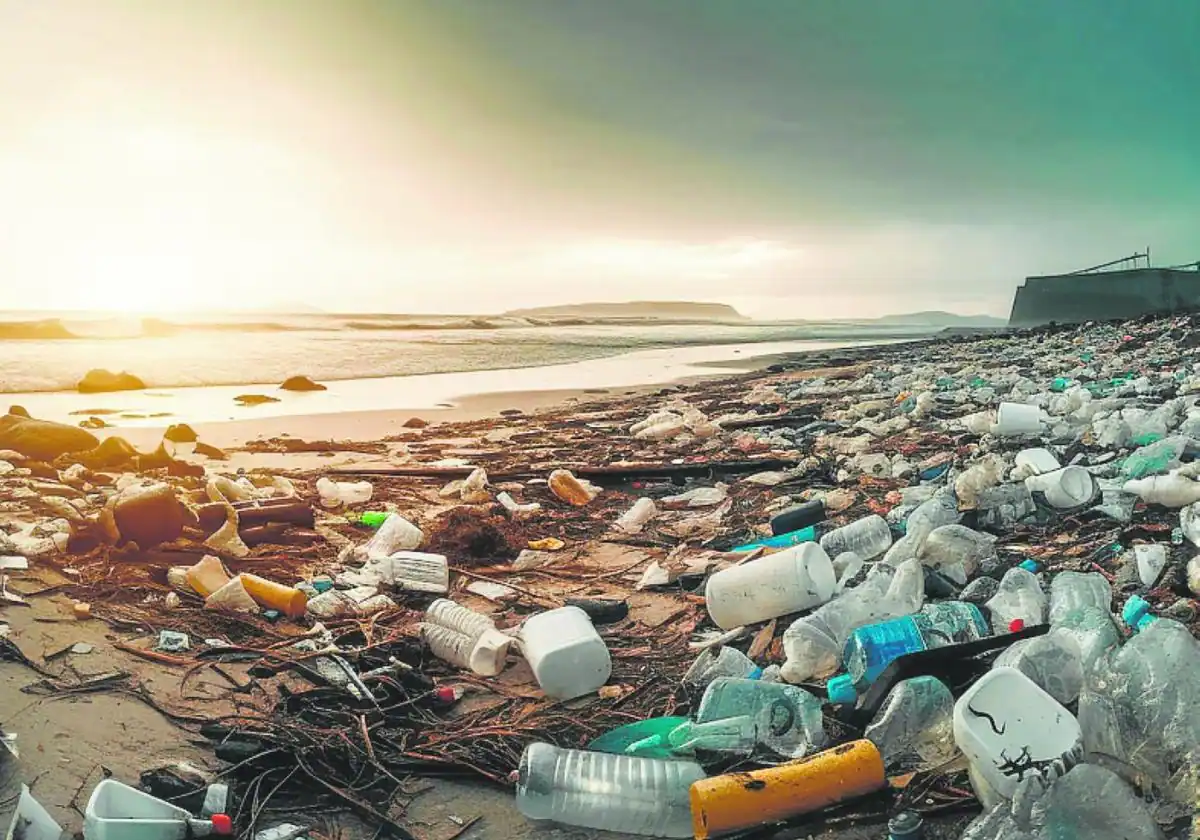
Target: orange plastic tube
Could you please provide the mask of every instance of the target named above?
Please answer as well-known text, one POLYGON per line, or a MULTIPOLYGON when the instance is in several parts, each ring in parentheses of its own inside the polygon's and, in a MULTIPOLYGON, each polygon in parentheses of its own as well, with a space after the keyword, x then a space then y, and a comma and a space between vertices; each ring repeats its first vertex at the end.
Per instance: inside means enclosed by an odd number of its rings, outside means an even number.
POLYGON ((239 576, 248 594, 257 602, 265 607, 278 610, 291 618, 300 618, 306 613, 308 597, 303 591, 290 586, 283 585, 249 573, 241 573, 239 576))
POLYGON ((872 741, 859 740, 819 753, 797 762, 750 772, 722 775, 695 782, 689 791, 695 839, 700 840, 797 816, 882 789, 887 783, 882 757, 872 741))

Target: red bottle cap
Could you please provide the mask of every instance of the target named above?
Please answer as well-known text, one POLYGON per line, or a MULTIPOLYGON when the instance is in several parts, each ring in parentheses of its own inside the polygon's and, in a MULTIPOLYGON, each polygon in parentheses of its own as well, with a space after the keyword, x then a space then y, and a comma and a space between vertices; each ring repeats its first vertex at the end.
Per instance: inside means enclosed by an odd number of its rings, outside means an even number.
POLYGON ((455 691, 452 687, 446 686, 441 686, 436 689, 436 696, 441 702, 448 703, 454 703, 458 699, 455 691))
POLYGON ((1008 628, 1010 632, 1015 633, 1025 629, 1025 623, 1023 619, 1017 618, 1011 621, 1008 628))
POLYGON ((233 835, 233 827, 231 818, 225 814, 215 814, 210 818, 213 828, 213 832, 218 835, 233 835))

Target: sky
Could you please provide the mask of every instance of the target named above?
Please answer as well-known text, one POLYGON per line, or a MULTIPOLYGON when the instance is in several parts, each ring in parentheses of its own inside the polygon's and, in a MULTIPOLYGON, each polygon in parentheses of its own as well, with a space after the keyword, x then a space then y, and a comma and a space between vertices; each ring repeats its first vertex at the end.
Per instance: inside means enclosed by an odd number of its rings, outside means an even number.
POLYGON ((759 318, 850 317, 929 309, 1005 314, 1023 276, 1076 269, 1151 247, 1156 264, 1200 260, 1200 3, 1178 0, 1100 3, 1084 0, 285 0, 0 0, 0 309, 103 309, 119 311, 303 308, 363 312, 482 312, 593 300, 700 300, 725 302, 759 318))

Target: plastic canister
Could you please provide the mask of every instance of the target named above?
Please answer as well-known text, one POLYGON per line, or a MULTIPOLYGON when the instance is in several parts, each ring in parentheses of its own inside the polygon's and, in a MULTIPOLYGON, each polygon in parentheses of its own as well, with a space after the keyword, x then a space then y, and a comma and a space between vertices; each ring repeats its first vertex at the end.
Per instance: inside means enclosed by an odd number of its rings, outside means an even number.
POLYGON ((886 784, 884 763, 878 750, 872 742, 860 739, 814 755, 805 760, 753 771, 729 774, 700 780, 692 784, 690 794, 694 836, 699 840, 815 811, 883 788, 886 784))
POLYGON ((606 683, 611 673, 611 659, 607 648, 584 611, 576 606, 568 606, 533 615, 526 620, 519 631, 522 651, 540 685, 547 695, 559 699, 571 699, 594 691, 606 683))
POLYGON ((1078 721, 1068 710, 1019 670, 1009 667, 998 667, 983 676, 958 699, 954 712, 954 738, 970 762, 974 776, 978 776, 986 786, 1005 799, 1011 799, 1021 778, 1040 771, 1050 780, 1074 764, 1082 747, 1082 733, 1078 721))
POLYGON ((836 576, 830 558, 817 543, 803 543, 792 548, 717 572, 708 579, 705 594, 708 611, 714 622, 724 630, 816 607, 828 601, 836 590, 836 576))
POLYGON ((1004 402, 999 405, 996 422, 992 429, 993 434, 1001 437, 1010 436, 1030 436, 1039 434, 1042 430, 1041 411, 1037 406, 1024 404, 1004 402))
POLYGON ((1076 508, 1089 502, 1095 496, 1095 484, 1093 476, 1086 469, 1076 466, 1068 466, 1051 472, 1032 475, 1025 480, 1025 485, 1030 492, 1040 492, 1044 494, 1047 502, 1056 509, 1067 510, 1076 508))
POLYGON ((191 836, 189 821, 192 817, 189 812, 112 779, 105 779, 96 786, 86 806, 84 817, 84 836, 89 840, 176 840, 191 836))

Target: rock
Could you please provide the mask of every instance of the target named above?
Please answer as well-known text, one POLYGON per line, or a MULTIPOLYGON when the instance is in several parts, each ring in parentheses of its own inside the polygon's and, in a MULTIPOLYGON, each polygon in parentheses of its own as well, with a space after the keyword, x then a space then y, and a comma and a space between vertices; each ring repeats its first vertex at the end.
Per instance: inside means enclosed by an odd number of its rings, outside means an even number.
POLYGON ((404 428, 422 429, 427 427, 430 425, 428 421, 418 417, 412 417, 406 421, 403 425, 404 428))
POLYGON ((185 522, 184 508, 176 496, 173 488, 165 484, 159 484, 146 487, 130 488, 117 496, 112 509, 114 520, 122 541, 136 543, 140 548, 144 549, 177 539, 182 533, 185 522))
POLYGON ((141 454, 123 438, 115 436, 106 439, 98 445, 77 454, 73 460, 82 465, 92 470, 99 470, 129 466, 141 454))
POLYGON ((145 383, 137 377, 127 372, 115 373, 102 369, 94 369, 89 371, 77 385, 77 390, 81 393, 97 393, 145 389, 145 383))
POLYGON ((252 406, 270 403, 276 403, 281 401, 276 398, 264 395, 256 394, 247 394, 245 395, 240 395, 234 398, 237 403, 244 406, 252 406))
POLYGON ((187 424, 176 424, 168 427, 163 436, 165 440, 175 443, 195 443, 198 439, 197 433, 187 424))
POLYGON ((506 409, 499 412, 500 415, 506 417, 519 416, 525 413, 519 409, 506 409))
POLYGON ((1187 563, 1186 570, 1186 578, 1188 589, 1195 595, 1200 596, 1200 555, 1187 563))
POLYGON ((999 583, 996 579, 989 577, 978 577, 964 588, 958 595, 958 599, 964 601, 976 604, 982 604, 991 599, 999 591, 999 583))
POLYGON ((218 460, 225 461, 229 460, 229 455, 219 448, 210 444, 201 442, 197 442, 195 449, 195 453, 213 460, 218 460))
POLYGON ((86 429, 100 429, 112 427, 111 425, 101 418, 92 416, 78 423, 80 427, 86 429))
POLYGON ((326 386, 315 382, 306 376, 293 376, 284 381, 280 387, 283 390, 304 392, 319 391, 323 391, 328 390, 326 386))
POLYGON ((1189 623, 1196 618, 1197 612, 1195 603, 1187 599, 1180 599, 1161 612, 1162 617, 1170 618, 1185 623, 1189 623))
POLYGON ((52 460, 66 453, 86 451, 95 448, 100 441, 89 432, 71 425, 32 419, 20 415, 8 414, 0 417, 0 449, 11 449, 29 458, 46 461, 52 460))
POLYGON ((29 418, 31 417, 27 409, 20 405, 11 405, 8 411, 8 414, 20 417, 29 418))

